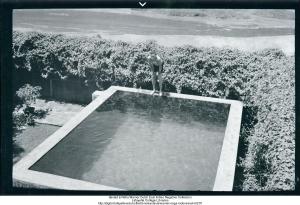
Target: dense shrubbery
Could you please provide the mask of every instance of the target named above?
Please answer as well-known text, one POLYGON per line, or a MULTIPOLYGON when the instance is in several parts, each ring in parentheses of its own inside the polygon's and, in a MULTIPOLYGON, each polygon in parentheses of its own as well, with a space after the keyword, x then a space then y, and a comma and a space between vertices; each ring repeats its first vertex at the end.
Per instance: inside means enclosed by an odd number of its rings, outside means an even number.
POLYGON ((17 90, 14 102, 15 102, 14 106, 15 106, 13 113, 13 120, 15 132, 22 129, 23 126, 30 125, 34 125, 35 121, 33 119, 42 117, 46 114, 47 110, 35 110, 35 109, 32 105, 40 95, 40 93, 41 87, 37 86, 32 86, 28 84, 25 84, 25 85, 18 90, 17 90))
POLYGON ((14 62, 17 73, 26 70, 35 75, 45 78, 68 80, 69 79, 77 79, 83 81, 90 86, 95 86, 99 89, 105 89, 112 85, 128 86, 133 87, 151 88, 151 74, 146 62, 146 58, 150 50, 155 48, 165 61, 164 70, 164 90, 207 96, 228 98, 242 100, 245 106, 245 116, 242 124, 241 135, 242 141, 246 142, 248 148, 240 164, 244 174, 243 190, 293 190, 295 181, 294 175, 295 169, 295 107, 294 58, 285 56, 280 50, 268 50, 250 53, 230 49, 204 48, 195 48, 190 46, 170 48, 162 47, 151 41, 135 45, 119 41, 118 42, 106 40, 100 38, 70 37, 59 35, 36 33, 24 33, 14 32, 13 38, 14 62))
POLYGON ((28 107, 33 103, 37 100, 36 99, 40 97, 40 90, 43 89, 39 86, 36 86, 34 87, 28 84, 26 84, 16 92, 16 96, 18 97, 20 103, 18 104, 23 104, 28 107))
POLYGON ((256 65, 254 70, 253 75, 248 83, 249 88, 248 93, 249 98, 247 103, 257 107, 256 123, 247 138, 248 144, 248 151, 243 162, 243 166, 247 175, 243 186, 244 190, 258 190, 262 191, 273 190, 289 190, 294 189, 295 177, 295 86, 295 74, 294 59, 285 57, 282 53, 276 51, 259 53, 265 61, 260 66, 256 65))
POLYGON ((45 78, 60 79, 82 79, 88 84, 95 85, 100 89, 105 89, 111 85, 150 87, 151 79, 151 74, 146 59, 151 49, 155 48, 161 56, 165 59, 164 74, 166 89, 172 91, 176 91, 188 90, 197 92, 203 95, 215 96, 217 97, 225 95, 226 88, 232 88, 241 91, 243 85, 244 67, 246 67, 248 62, 244 62, 247 58, 244 53, 227 49, 201 49, 189 47, 165 48, 159 46, 151 41, 134 45, 119 41, 115 42, 96 38, 68 38, 61 35, 53 35, 37 33, 31 33, 25 34, 14 32, 14 61, 17 69, 25 69, 45 78))

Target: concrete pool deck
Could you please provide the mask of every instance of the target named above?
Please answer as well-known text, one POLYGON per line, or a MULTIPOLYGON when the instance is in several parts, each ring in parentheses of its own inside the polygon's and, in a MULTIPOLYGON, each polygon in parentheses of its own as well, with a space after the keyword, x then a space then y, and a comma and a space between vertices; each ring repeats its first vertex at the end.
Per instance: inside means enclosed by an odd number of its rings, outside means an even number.
MULTIPOLYGON (((138 89, 113 86, 102 92, 96 91, 93 95, 94 100, 79 113, 37 147, 30 153, 18 162, 13 168, 13 177, 15 180, 57 189, 76 190, 122 190, 115 187, 106 186, 89 182, 51 174, 30 170, 30 167, 34 164, 66 136, 88 116, 117 91, 134 92, 136 93, 151 94, 151 91, 138 89)), ((242 103, 238 101, 198 96, 173 93, 166 93, 168 97, 214 102, 217 103, 230 104, 230 109, 225 134, 217 171, 213 191, 232 191, 235 169, 240 127, 242 110, 242 103)))

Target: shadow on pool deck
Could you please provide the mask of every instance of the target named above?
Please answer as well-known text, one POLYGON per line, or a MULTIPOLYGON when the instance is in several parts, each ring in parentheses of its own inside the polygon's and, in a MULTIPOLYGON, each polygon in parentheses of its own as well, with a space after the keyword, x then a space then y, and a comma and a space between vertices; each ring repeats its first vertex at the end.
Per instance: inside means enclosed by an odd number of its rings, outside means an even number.
POLYGON ((13 143, 13 163, 15 163, 19 160, 21 155, 22 155, 23 152, 25 152, 25 149, 22 147, 14 140, 13 143))

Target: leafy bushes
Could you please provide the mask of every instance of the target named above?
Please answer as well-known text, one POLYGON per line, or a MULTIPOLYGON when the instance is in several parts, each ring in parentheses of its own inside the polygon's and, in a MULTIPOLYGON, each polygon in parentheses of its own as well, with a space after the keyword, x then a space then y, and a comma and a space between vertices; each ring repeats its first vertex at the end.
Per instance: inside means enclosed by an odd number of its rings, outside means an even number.
POLYGON ((38 97, 40 97, 40 93, 41 87, 39 86, 34 87, 28 84, 26 84, 16 92, 16 95, 20 101, 21 104, 25 104, 28 108, 32 103, 34 103, 38 97))
POLYGON ((250 97, 248 103, 255 105, 258 109, 256 118, 257 122, 247 139, 249 148, 243 163, 247 176, 244 182, 244 190, 258 190, 262 191, 273 190, 289 190, 294 189, 295 177, 295 89, 295 70, 293 58, 288 58, 278 51, 268 52, 259 54, 269 61, 269 63, 264 63, 261 67, 257 67, 253 73, 253 77, 247 85, 252 88, 248 92, 250 97))
POLYGON ((243 172, 243 183, 240 189, 247 190, 293 190, 295 185, 295 104, 294 59, 275 49, 271 49, 259 52, 244 52, 232 49, 202 48, 196 48, 188 46, 168 48, 160 46, 151 40, 137 44, 132 44, 120 41, 110 41, 99 38, 75 37, 68 37, 60 35, 37 33, 24 33, 14 32, 13 37, 14 63, 17 74, 21 73, 47 79, 74 80, 82 81, 89 87, 95 87, 100 90, 105 89, 112 85, 116 85, 151 89, 151 74, 147 64, 147 57, 151 49, 155 49, 164 60, 164 90, 206 96, 235 99, 243 101, 245 109, 241 130, 241 142, 245 142, 246 152, 239 160, 239 167, 243 172))
POLYGON ((39 117, 43 117, 47 111, 43 110, 35 110, 35 109, 32 105, 40 95, 40 93, 41 87, 37 86, 34 87, 28 84, 25 84, 24 86, 19 89, 16 93, 15 100, 15 108, 13 112, 13 116, 14 128, 16 131, 22 129, 23 126, 28 125, 34 125, 34 119, 39 117))
POLYGON ((105 89, 112 85, 130 86, 148 88, 151 81, 151 74, 147 64, 147 57, 151 49, 156 49, 159 54, 165 59, 164 74, 165 83, 170 91, 175 87, 179 93, 184 89, 194 91, 206 95, 219 97, 224 96, 225 88, 241 86, 243 79, 239 78, 245 58, 241 52, 227 49, 202 49, 187 47, 169 48, 164 48, 151 41, 134 45, 119 41, 115 42, 97 38, 78 38, 65 37, 61 35, 53 35, 37 33, 31 33, 27 34, 14 32, 14 60, 17 71, 24 69, 30 71, 32 76, 40 76, 44 78, 59 79, 65 80, 72 79, 80 79, 90 86, 95 85, 99 89, 105 89))

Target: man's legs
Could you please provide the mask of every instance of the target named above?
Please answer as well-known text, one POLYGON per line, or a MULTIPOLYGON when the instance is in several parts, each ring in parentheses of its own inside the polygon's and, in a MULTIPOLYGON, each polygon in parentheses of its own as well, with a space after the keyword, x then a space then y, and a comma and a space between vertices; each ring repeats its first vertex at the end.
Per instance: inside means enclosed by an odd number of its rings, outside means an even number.
POLYGON ((152 81, 153 91, 153 95, 155 91, 156 89, 156 85, 155 87, 156 83, 156 74, 153 70, 152 75, 152 81))
POLYGON ((162 94, 162 86, 163 84, 162 75, 159 71, 158 78, 159 82, 160 94, 162 94))

